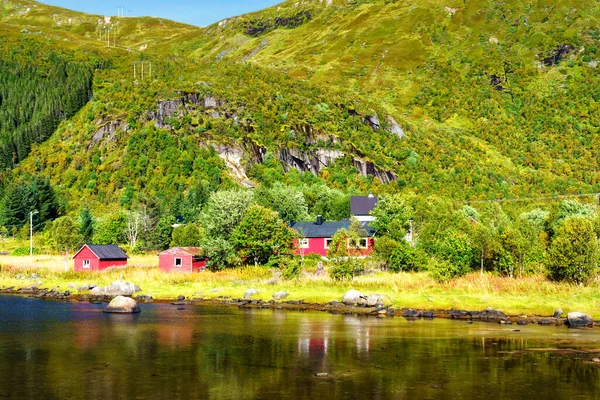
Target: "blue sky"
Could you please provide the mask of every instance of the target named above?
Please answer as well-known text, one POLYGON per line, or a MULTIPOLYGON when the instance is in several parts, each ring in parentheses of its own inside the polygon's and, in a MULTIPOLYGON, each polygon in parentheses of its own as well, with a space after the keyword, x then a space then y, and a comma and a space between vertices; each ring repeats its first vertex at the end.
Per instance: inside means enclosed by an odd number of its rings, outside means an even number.
POLYGON ((265 8, 279 3, 284 0, 200 0, 196 1, 174 0, 93 0, 84 1, 78 0, 43 0, 44 3, 84 12, 102 15, 117 15, 117 7, 122 6, 127 10, 131 10, 130 14, 136 16, 148 15, 165 18, 200 26, 206 26, 225 18, 265 8))

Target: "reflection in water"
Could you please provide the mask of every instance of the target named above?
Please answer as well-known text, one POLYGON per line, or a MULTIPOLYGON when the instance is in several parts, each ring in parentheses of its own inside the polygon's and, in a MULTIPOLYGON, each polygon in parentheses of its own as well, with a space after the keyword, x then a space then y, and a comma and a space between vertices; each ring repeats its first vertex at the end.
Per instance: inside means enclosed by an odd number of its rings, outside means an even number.
POLYGON ((449 321, 407 321, 402 318, 375 318, 307 312, 190 307, 184 310, 165 305, 144 305, 140 315, 111 315, 102 313, 103 306, 84 303, 63 303, 0 296, 0 398, 16 398, 157 399, 168 398, 229 399, 290 398, 297 399, 336 398, 421 399, 472 398, 547 398, 589 397, 600 391, 600 368, 591 361, 600 345, 597 330, 570 331, 565 328, 530 326, 516 328, 492 324, 449 321))

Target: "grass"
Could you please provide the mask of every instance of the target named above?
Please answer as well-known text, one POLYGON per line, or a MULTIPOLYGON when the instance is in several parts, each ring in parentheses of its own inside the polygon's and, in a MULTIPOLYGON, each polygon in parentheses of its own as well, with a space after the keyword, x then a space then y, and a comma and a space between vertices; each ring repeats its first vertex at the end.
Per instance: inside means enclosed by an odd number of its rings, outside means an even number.
POLYGON ((167 274, 158 270, 158 261, 155 255, 132 256, 129 268, 112 270, 100 273, 75 273, 72 269, 72 261, 60 256, 34 256, 32 260, 28 257, 0 256, 0 288, 13 287, 18 288, 28 286, 32 281, 16 278, 16 274, 27 275, 35 273, 41 276, 42 286, 48 288, 57 286, 62 290, 67 290, 69 285, 81 286, 87 282, 105 286, 117 279, 123 279, 139 285, 143 290, 142 294, 150 294, 156 299, 172 299, 180 295, 213 299, 222 296, 240 298, 249 287, 258 290, 263 300, 270 300, 273 293, 280 291, 290 292, 289 300, 304 300, 311 303, 324 303, 334 300, 341 300, 343 294, 350 289, 357 289, 366 294, 379 294, 386 297, 388 304, 400 308, 413 308, 434 310, 454 308, 472 310, 480 310, 488 306, 501 310, 510 315, 551 315, 556 308, 562 308, 565 312, 574 311, 584 312, 599 318, 600 293, 597 281, 586 287, 548 281, 544 276, 537 276, 514 279, 487 274, 474 273, 445 283, 436 282, 426 273, 401 273, 377 272, 358 277, 351 281, 339 282, 326 277, 318 277, 311 271, 305 271, 298 280, 279 279, 274 286, 268 282, 277 274, 264 267, 250 267, 197 274, 167 274))

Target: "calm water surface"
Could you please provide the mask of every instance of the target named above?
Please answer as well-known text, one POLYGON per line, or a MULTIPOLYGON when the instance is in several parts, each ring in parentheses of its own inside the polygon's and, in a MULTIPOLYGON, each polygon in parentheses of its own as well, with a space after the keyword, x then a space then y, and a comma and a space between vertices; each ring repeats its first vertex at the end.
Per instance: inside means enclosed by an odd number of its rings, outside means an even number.
POLYGON ((400 317, 384 319, 312 312, 295 312, 275 310, 239 310, 235 308, 187 306, 184 311, 169 305, 143 305, 140 316, 102 314, 103 306, 80 302, 64 303, 25 298, 0 296, 0 399, 286 399, 577 399, 600 398, 600 367, 590 361, 600 353, 600 330, 570 330, 564 327, 510 326, 488 323, 469 324, 450 320, 408 321, 400 317), (328 373, 327 377, 317 377, 317 373, 328 373))

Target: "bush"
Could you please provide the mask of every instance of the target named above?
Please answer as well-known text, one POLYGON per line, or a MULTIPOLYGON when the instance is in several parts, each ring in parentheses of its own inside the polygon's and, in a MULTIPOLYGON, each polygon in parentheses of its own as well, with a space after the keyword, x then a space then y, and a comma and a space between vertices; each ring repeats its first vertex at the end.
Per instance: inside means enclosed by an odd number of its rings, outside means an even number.
MULTIPOLYGON (((30 255, 30 247, 26 246, 21 247, 17 248, 11 253, 11 255, 16 256, 26 256, 30 255)), ((40 250, 36 248, 33 248, 33 254, 36 255, 42 254, 40 250)))
POLYGON ((293 257, 295 258, 290 258, 281 263, 281 268, 282 276, 287 279, 297 279, 300 275, 302 271, 302 260, 298 257, 293 257))
POLYGON ((331 272, 331 277, 336 280, 349 280, 356 276, 360 275, 364 271, 365 267, 364 259, 360 259, 351 257, 336 260, 333 264, 331 272))
POLYGON ((432 258, 429 263, 428 268, 432 277, 438 281, 443 282, 466 274, 469 271, 462 266, 454 264, 447 260, 442 259, 432 258))

